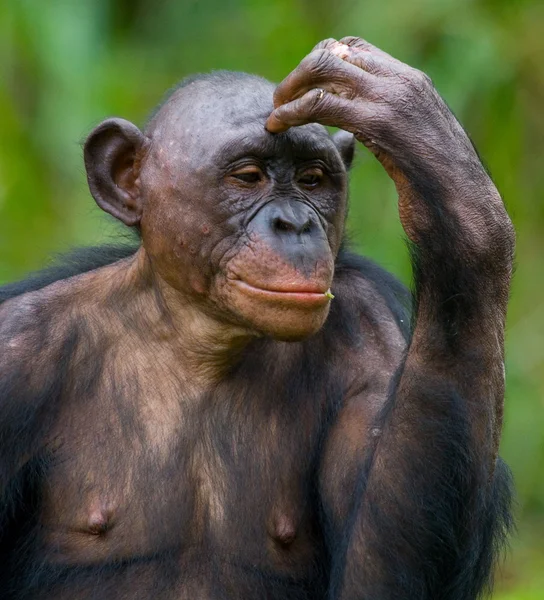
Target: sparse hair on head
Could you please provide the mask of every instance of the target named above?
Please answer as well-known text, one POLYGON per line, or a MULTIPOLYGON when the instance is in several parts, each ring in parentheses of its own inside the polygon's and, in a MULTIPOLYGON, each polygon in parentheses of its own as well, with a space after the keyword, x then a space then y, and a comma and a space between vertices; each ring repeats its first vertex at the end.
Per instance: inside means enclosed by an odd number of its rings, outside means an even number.
POLYGON ((260 76, 243 72, 223 70, 215 70, 208 73, 200 73, 187 76, 167 91, 157 106, 152 111, 146 121, 144 127, 144 131, 147 131, 164 106, 181 90, 195 83, 208 83, 215 87, 223 87, 250 81, 258 82, 267 85, 274 85, 272 82, 260 76))

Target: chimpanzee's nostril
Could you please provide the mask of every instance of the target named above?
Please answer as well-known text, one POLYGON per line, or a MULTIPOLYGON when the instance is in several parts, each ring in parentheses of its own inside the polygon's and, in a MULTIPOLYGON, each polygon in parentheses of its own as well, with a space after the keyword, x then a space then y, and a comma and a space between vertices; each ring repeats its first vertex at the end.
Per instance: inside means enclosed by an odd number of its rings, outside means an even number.
POLYGON ((322 230, 319 218, 314 209, 301 201, 293 200, 272 201, 264 206, 257 214, 253 223, 253 227, 259 227, 259 222, 264 231, 275 236, 285 242, 303 236, 305 241, 310 237, 322 230))
POLYGON ((274 232, 279 234, 284 233, 294 233, 298 235, 309 233, 313 230, 313 222, 311 218, 295 218, 291 219, 285 216, 275 216, 272 220, 272 228, 274 232))
POLYGON ((275 232, 296 232, 297 228, 294 224, 283 218, 276 216, 273 220, 272 225, 275 232))
POLYGON ((313 228, 313 221, 310 219, 308 219, 306 223, 303 226, 300 231, 300 233, 310 233, 313 228))

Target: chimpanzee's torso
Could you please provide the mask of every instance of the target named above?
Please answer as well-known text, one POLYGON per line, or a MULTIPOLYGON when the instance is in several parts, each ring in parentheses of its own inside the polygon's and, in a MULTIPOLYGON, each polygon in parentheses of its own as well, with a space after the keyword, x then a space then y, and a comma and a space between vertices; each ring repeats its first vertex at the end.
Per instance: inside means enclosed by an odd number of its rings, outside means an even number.
MULTIPOLYGON (((227 405, 238 400, 223 393, 168 406, 162 413, 150 408, 137 424, 123 405, 119 419, 111 416, 114 409, 90 405, 65 418, 74 420, 69 437, 60 432, 50 469, 49 484, 43 500, 42 520, 48 561, 85 588, 108 571, 115 590, 109 597, 154 598, 221 598, 231 584, 241 598, 243 584, 252 581, 247 597, 273 598, 298 597, 294 590, 303 589, 315 574, 314 565, 323 563, 323 542, 319 527, 316 501, 311 489, 315 482, 319 419, 312 418, 306 427, 297 420, 295 406, 284 416, 272 406, 262 411, 250 405, 252 394, 238 399, 246 408, 227 405), (257 449, 267 437, 266 453, 257 449), (81 575, 76 575, 76 567, 85 567, 81 575), (97 435, 96 423, 103 423, 97 435), (261 591, 259 581, 267 582, 261 591)), ((64 598, 57 589, 50 598, 64 598)))
MULTIPOLYGON (((47 439, 42 485, 32 497, 37 517, 30 519, 33 550, 28 553, 28 530, 13 536, 13 598, 68 599, 169 599, 184 600, 325 598, 329 565, 319 481, 328 430, 349 397, 367 390, 369 424, 385 398, 388 380, 402 353, 400 332, 384 345, 382 334, 375 336, 374 328, 394 328, 392 318, 377 322, 364 305, 359 307, 340 338, 333 333, 344 309, 340 299, 327 327, 310 341, 294 344, 263 339, 255 341, 221 383, 202 393, 193 394, 193 387, 176 366, 176 356, 152 345, 142 349, 137 332, 119 335, 79 326, 78 344, 71 360, 84 366, 81 377, 66 383, 60 408, 47 439), (385 368, 368 372, 365 363, 382 359, 385 368), (360 365, 360 377, 355 380, 346 376, 360 365)), ((352 285, 373 287, 361 279, 352 285)))

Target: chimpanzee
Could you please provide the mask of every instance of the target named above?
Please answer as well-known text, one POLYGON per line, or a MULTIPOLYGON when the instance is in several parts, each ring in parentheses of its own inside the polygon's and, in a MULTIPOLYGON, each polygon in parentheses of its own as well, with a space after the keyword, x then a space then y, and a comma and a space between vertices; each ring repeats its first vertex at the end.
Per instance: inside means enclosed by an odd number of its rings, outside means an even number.
POLYGON ((123 118, 108 119, 91 132, 83 150, 91 193, 100 207, 140 233, 138 247, 97 250, 59 270, 3 288, 0 325, 1 546, 0 595, 2 599, 351 600, 470 600, 489 587, 493 563, 511 523, 509 472, 497 455, 503 407, 503 338, 514 242, 513 230, 499 195, 469 139, 427 77, 357 37, 322 41, 278 87, 256 76, 221 71, 185 80, 156 111, 143 132, 123 118), (400 218, 410 242, 414 276, 413 309, 402 285, 374 264, 349 252, 343 243, 347 203, 347 173, 357 138, 382 164, 398 189, 400 218), (331 137, 324 125, 344 130, 331 137))

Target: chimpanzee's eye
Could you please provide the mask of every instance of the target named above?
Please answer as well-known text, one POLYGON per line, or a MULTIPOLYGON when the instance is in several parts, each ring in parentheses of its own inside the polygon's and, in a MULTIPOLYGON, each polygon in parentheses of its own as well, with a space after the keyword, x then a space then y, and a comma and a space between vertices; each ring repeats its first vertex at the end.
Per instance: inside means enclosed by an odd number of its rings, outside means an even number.
POLYGON ((318 186, 321 182, 323 177, 323 171, 319 168, 313 168, 303 173, 298 179, 298 183, 303 186, 307 188, 314 188, 318 186))
POLYGON ((246 184, 255 184, 260 182, 264 177, 263 172, 256 166, 253 165, 249 166, 243 167, 231 173, 230 176, 246 184))

